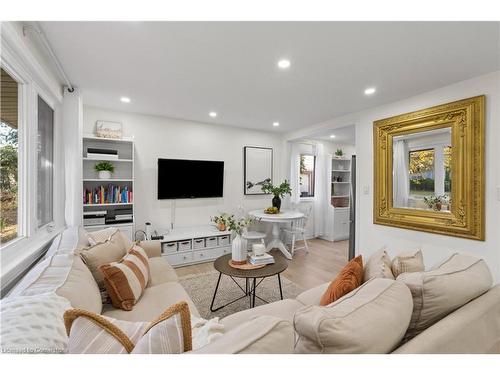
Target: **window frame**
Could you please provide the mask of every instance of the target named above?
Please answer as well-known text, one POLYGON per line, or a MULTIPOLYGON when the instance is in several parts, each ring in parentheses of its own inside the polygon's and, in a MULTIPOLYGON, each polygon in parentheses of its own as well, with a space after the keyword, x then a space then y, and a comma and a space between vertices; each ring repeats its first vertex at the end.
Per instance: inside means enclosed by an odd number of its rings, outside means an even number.
MULTIPOLYGON (((412 152, 425 151, 433 151, 434 154, 433 159, 434 186, 433 195, 440 195, 438 191, 436 191, 436 171, 437 167, 443 168, 443 178, 444 176, 444 159, 443 157, 443 162, 440 166, 436 166, 436 155, 439 153, 444 157, 444 148, 448 147, 452 148, 452 145, 447 142, 437 142, 428 145, 421 149, 422 146, 416 146, 408 150, 408 168, 410 162, 411 154, 412 152)), ((412 196, 410 194, 410 198, 422 201, 424 197, 412 196)), ((446 192, 444 189, 444 195, 449 194, 451 197, 451 192, 446 192)), ((443 183, 444 186, 444 180, 443 183)))
MULTIPOLYGON (((61 165, 60 160, 56 154, 58 147, 57 147, 59 139, 58 130, 60 130, 56 126, 58 114, 56 101, 36 84, 34 84, 35 92, 34 102, 36 107, 35 116, 36 127, 34 137, 35 144, 33 149, 36 150, 38 133, 38 96, 54 111, 53 118, 53 161, 52 180, 53 184, 52 195, 52 221, 45 224, 40 227, 38 227, 37 207, 38 203, 36 191, 38 187, 38 173, 35 174, 34 179, 35 192, 34 201, 34 222, 33 224, 36 231, 41 232, 39 231, 49 232, 53 231, 56 225, 57 218, 56 217, 57 213, 56 206, 56 171, 61 168, 55 168, 61 165)), ((34 163, 35 161, 35 170, 38 172, 38 156, 35 151, 34 163)))
POLYGON ((2 59, 0 66, 7 74, 18 83, 18 150, 18 201, 17 216, 18 220, 17 237, 8 242, 4 245, 0 247, 0 251, 14 245, 28 236, 29 230, 28 216, 29 196, 28 189, 27 162, 28 162, 26 145, 29 139, 27 126, 28 112, 29 82, 26 78, 23 71, 15 68, 7 61, 2 59))
POLYGON ((30 50, 15 24, 11 22, 3 22, 0 36, 2 44, 2 54, 1 67, 19 83, 18 137, 19 141, 18 180, 19 187, 18 194, 18 230, 19 236, 0 248, 1 264, 0 282, 3 286, 9 285, 27 270, 45 251, 48 245, 64 228, 64 199, 56 199, 64 194, 64 162, 62 145, 61 122, 62 111, 61 104, 63 96, 62 85, 39 62, 30 50), (39 95, 54 111, 54 149, 53 198, 53 221, 37 229, 37 202, 36 198, 37 190, 37 152, 31 151, 36 149, 38 128, 37 115, 37 100, 39 95))

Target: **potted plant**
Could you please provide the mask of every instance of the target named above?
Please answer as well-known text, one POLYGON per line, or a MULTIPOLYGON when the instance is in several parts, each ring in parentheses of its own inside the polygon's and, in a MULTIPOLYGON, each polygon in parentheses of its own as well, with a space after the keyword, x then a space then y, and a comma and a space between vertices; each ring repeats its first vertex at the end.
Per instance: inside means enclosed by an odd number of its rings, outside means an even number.
POLYGON ((97 163, 96 163, 94 168, 98 173, 99 180, 100 179, 110 179, 114 170, 114 165, 111 163, 107 161, 102 161, 97 163))
POLYGON ((446 195, 434 196, 436 195, 432 195, 428 197, 424 197, 424 201, 428 208, 432 209, 436 211, 441 211, 442 207, 442 205, 448 203, 448 198, 446 195))
POLYGON ((226 213, 221 213, 221 214, 212 218, 211 217, 211 221, 215 223, 219 231, 225 231, 229 226, 230 218, 231 220, 234 216, 235 215, 230 215, 226 213))
POLYGON ((246 228, 253 222, 253 219, 245 217, 239 219, 235 219, 233 214, 227 218, 228 228, 233 234, 232 245, 232 262, 235 264, 245 264, 247 260, 247 247, 246 240, 242 239, 241 235, 246 228))
POLYGON ((289 182, 286 180, 280 184, 275 186, 270 183, 272 182, 267 182, 263 184, 262 188, 261 188, 263 192, 269 194, 273 194, 272 205, 274 207, 279 211, 281 207, 281 199, 285 197, 287 194, 291 196, 292 191, 289 182))
POLYGON ((341 149, 337 149, 335 152, 335 156, 338 158, 342 158, 344 154, 343 155, 343 150, 341 149))

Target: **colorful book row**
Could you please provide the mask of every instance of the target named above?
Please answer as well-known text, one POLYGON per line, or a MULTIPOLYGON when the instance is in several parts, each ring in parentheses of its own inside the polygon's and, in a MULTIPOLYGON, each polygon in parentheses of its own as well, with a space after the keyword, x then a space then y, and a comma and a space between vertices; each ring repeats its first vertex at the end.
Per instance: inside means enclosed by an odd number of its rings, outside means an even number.
POLYGON ((98 204, 121 203, 132 203, 132 197, 133 193, 130 191, 128 186, 121 186, 110 185, 106 186, 102 186, 92 189, 85 189, 83 197, 83 204, 98 204))

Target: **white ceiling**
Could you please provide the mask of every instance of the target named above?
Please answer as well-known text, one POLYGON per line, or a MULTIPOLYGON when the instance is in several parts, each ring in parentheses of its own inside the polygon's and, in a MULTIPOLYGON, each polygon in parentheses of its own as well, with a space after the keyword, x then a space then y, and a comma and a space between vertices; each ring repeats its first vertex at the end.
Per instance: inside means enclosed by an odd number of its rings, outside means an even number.
POLYGON ((500 69, 499 46, 499 22, 453 22, 136 22, 41 22, 42 27, 73 84, 82 89, 85 104, 127 111, 273 131, 289 131, 337 116, 394 101, 469 78, 500 69), (292 65, 286 72, 277 68, 276 62, 283 57, 291 59, 292 65), (378 92, 368 98, 362 93, 367 86, 375 86, 378 92), (129 96, 133 102, 125 104, 118 100, 122 96, 129 96), (220 115, 215 120, 207 115, 212 109, 220 115), (280 121, 280 127, 272 128, 273 121, 280 121))
POLYGON ((326 141, 330 141, 336 143, 350 145, 355 145, 355 124, 347 126, 330 130, 322 130, 318 132, 307 137, 313 139, 326 141), (335 137, 331 139, 331 135, 335 135, 335 137))

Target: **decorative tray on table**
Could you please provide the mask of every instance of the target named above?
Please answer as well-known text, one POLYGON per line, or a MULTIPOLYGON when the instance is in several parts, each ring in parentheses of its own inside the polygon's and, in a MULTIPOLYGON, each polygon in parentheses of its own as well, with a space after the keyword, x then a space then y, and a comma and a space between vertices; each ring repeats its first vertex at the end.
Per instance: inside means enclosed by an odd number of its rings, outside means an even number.
POLYGON ((254 265, 247 261, 243 264, 239 264, 235 262, 231 261, 233 260, 231 258, 228 262, 229 265, 234 268, 239 269, 246 270, 250 270, 262 268, 266 266, 266 264, 264 264, 254 265))

